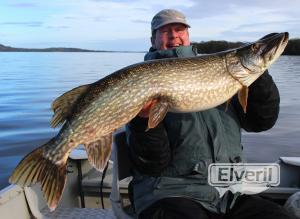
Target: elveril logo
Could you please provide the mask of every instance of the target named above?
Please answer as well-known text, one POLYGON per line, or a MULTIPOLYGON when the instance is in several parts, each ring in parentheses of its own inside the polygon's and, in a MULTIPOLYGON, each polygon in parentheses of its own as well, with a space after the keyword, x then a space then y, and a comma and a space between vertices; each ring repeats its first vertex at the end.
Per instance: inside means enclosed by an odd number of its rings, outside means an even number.
POLYGON ((279 164, 275 163, 214 163, 209 165, 208 170, 208 184, 215 187, 220 193, 221 196, 225 191, 230 190, 233 192, 239 192, 245 194, 255 194, 263 191, 267 189, 272 186, 278 186, 280 183, 280 168, 279 164))

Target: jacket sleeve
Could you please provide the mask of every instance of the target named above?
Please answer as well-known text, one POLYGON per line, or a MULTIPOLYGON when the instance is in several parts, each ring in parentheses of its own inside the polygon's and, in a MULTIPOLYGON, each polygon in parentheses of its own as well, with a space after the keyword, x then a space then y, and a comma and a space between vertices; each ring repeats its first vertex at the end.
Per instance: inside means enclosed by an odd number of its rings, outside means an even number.
POLYGON ((127 142, 129 146, 129 155, 134 166, 140 173, 154 176, 158 176, 171 160, 171 150, 170 150, 168 137, 163 123, 158 124, 156 127, 145 131, 147 127, 148 119, 142 118, 138 116, 131 121, 126 125, 127 142))
POLYGON ((266 69, 266 72, 257 79, 253 84, 249 86, 248 102, 246 115, 238 101, 236 95, 233 100, 233 104, 239 118, 242 128, 250 132, 258 132, 267 130, 271 128, 275 123, 278 117, 279 111, 279 107, 280 99, 278 90, 272 78, 266 69))

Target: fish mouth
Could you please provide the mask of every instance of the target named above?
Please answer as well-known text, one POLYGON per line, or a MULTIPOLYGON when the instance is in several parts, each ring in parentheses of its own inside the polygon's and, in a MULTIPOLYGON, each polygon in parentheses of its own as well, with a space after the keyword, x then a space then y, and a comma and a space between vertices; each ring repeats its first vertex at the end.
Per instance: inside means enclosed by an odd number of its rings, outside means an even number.
POLYGON ((289 38, 289 33, 287 32, 283 32, 281 33, 272 33, 265 36, 258 41, 258 43, 260 43, 266 45, 262 47, 262 51, 261 55, 270 60, 273 60, 274 58, 279 56, 284 50, 288 42, 289 38))
POLYGON ((287 32, 285 32, 281 34, 283 34, 283 35, 281 43, 281 46, 284 46, 284 49, 288 43, 289 39, 289 33, 287 32))
POLYGON ((247 45, 238 52, 240 59, 241 65, 246 69, 252 74, 261 74, 273 63, 274 63, 283 52, 285 48, 288 43, 289 36, 288 32, 284 32, 280 33, 272 33, 267 35, 255 42, 247 45))

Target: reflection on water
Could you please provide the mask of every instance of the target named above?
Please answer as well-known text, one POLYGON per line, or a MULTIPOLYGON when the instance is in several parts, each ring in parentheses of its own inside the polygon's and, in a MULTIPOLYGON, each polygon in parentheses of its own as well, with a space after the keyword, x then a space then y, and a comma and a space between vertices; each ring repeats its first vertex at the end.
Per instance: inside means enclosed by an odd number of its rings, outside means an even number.
MULTIPOLYGON (((93 82, 116 70, 133 63, 143 60, 143 54, 121 53, 0 53, 0 168, 0 188, 8 185, 7 179, 13 169, 23 156, 55 135, 59 129, 51 129, 49 124, 52 114, 50 107, 51 102, 58 96, 74 87, 84 84, 93 82)), ((249 161, 274 161, 280 156, 300 156, 299 149, 300 119, 299 115, 300 107, 299 93, 300 75, 300 57, 283 56, 271 67, 270 72, 279 87, 281 98, 281 108, 279 120, 272 130, 257 134, 244 133, 243 142, 246 155, 249 161)))

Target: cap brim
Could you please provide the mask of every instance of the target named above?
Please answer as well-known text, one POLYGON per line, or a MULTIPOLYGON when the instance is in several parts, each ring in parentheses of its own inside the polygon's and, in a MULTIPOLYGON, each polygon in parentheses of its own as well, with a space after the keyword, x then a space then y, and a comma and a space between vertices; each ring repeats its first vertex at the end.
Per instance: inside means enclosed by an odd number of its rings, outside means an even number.
POLYGON ((189 29, 190 27, 190 25, 185 22, 181 22, 177 20, 173 20, 175 21, 169 21, 162 23, 153 29, 152 31, 156 30, 164 26, 169 24, 173 24, 177 23, 178 24, 182 24, 188 27, 189 29))

